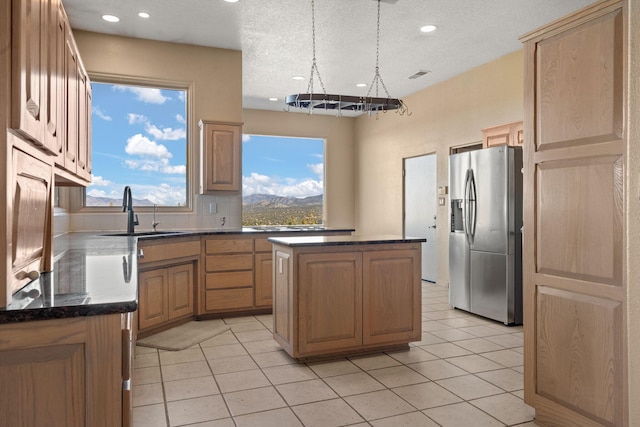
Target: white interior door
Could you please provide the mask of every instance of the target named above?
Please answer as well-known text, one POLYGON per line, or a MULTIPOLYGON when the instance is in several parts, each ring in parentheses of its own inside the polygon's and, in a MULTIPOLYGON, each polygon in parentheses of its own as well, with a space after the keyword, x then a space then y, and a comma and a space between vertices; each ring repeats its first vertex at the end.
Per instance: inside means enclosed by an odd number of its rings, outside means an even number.
POLYGON ((436 214, 437 209, 436 166, 436 154, 420 156, 404 159, 404 236, 427 238, 427 242, 422 244, 422 279, 431 282, 436 282, 437 276, 436 214))

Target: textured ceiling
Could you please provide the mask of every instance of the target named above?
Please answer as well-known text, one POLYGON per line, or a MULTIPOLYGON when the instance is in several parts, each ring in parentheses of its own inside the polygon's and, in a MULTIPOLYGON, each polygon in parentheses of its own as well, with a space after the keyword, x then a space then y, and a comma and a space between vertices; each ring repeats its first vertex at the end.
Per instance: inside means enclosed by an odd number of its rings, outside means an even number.
MULTIPOLYGON (((240 0, 236 4, 220 0, 62 0, 73 28, 110 34, 239 50, 243 51, 243 108, 283 110, 286 95, 307 91, 312 60, 311 0, 240 0), (110 24, 100 19, 104 13, 119 16, 121 22, 110 24), (152 16, 145 20, 137 16, 138 11, 146 11, 152 16), (294 75, 304 76, 304 81, 291 80, 294 75), (280 98, 278 102, 269 101, 270 96, 280 98)), ((391 97, 401 98, 521 48, 518 36, 594 2, 590 0, 383 0, 381 4, 380 43, 380 75, 391 97), (427 34, 421 33, 418 28, 427 24, 438 25, 437 31, 427 34), (420 70, 428 70, 428 74, 416 79, 407 78, 420 70)), ((375 74, 377 1, 373 0, 315 0, 316 40, 316 56, 318 69, 327 93, 360 96, 366 95, 375 74), (366 83, 368 87, 358 88, 355 83, 366 83)), ((314 81, 314 92, 321 91, 318 79, 314 81)), ((378 96, 387 96, 383 88, 379 87, 378 96)), ((369 95, 376 96, 375 86, 369 95)))

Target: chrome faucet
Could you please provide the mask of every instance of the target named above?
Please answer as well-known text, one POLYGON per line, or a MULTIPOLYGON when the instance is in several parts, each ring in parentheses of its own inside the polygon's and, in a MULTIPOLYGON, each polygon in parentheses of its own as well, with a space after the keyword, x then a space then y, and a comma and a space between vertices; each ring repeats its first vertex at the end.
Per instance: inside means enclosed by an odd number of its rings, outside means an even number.
POLYGON ((159 221, 156 221, 157 204, 154 204, 153 207, 153 218, 152 227, 154 232, 158 231, 157 230, 157 226, 159 225, 159 221))
POLYGON ((134 214, 132 202, 132 197, 131 190, 129 186, 125 186, 124 190, 123 199, 123 213, 128 211, 127 230, 127 234, 133 234, 135 225, 139 224, 137 213, 134 220, 134 214))

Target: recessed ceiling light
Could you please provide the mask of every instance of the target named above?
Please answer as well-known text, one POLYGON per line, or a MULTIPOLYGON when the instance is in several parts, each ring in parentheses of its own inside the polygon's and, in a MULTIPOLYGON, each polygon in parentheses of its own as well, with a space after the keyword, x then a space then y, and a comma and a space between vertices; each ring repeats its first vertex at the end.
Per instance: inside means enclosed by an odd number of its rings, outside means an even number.
POLYGON ((225 2, 232 3, 238 2, 240 0, 224 0, 225 2))
POLYGON ((139 12, 138 15, 139 17, 144 18, 149 18, 150 16, 150 14, 146 12, 139 12))
POLYGON ((420 28, 421 33, 422 32, 427 33, 435 31, 437 28, 437 26, 433 25, 426 25, 420 28))
POLYGON ((367 86, 366 83, 357 83, 356 86, 359 87, 365 87, 367 86))
POLYGON ((293 76, 292 79, 295 80, 304 80, 304 77, 300 76, 293 76))
POLYGON ((274 97, 270 97, 269 100, 270 101, 274 101, 272 102, 278 101, 278 98, 274 97))
POLYGON ((120 19, 117 16, 105 14, 106 15, 102 15, 102 19, 108 22, 115 23, 115 22, 119 22, 120 19))

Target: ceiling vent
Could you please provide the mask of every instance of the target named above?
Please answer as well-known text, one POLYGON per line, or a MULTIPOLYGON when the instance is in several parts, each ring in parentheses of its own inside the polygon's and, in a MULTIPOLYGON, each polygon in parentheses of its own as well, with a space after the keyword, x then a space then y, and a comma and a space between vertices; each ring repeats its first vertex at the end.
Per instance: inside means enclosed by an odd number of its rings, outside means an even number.
POLYGON ((408 77, 410 79, 416 79, 429 73, 431 72, 427 70, 421 70, 408 77))

